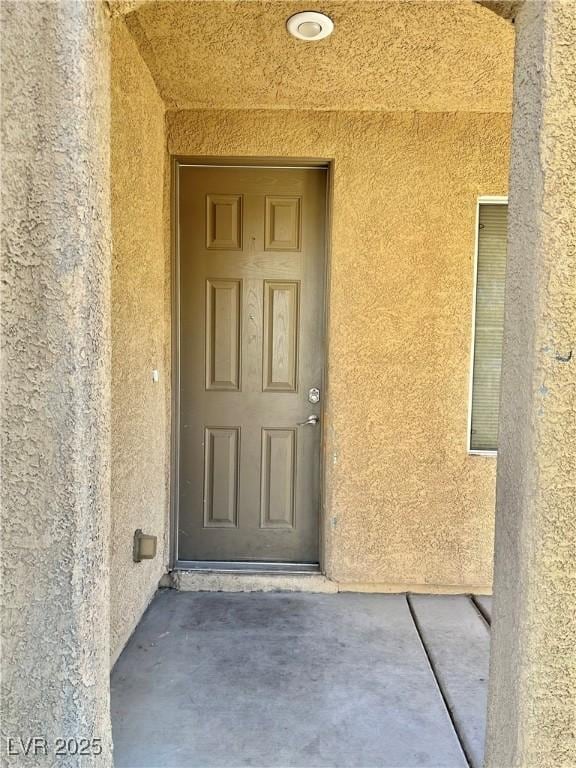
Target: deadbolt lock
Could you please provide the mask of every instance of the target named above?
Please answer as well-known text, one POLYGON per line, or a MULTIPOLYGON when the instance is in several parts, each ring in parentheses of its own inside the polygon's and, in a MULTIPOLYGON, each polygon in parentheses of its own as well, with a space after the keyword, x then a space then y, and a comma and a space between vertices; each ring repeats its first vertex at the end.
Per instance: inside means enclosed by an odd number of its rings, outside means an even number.
POLYGON ((317 388, 311 388, 308 393, 308 401, 313 404, 317 404, 320 400, 320 390, 317 388))

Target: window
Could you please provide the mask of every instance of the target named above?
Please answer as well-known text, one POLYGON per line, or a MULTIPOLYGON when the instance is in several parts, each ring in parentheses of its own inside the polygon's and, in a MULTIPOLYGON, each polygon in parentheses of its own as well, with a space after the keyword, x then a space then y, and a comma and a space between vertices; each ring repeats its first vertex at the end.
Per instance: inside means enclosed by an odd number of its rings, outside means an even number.
POLYGON ((504 295, 506 252, 507 214, 507 198, 481 198, 478 202, 476 263, 475 268, 473 349, 469 427, 469 451, 475 453, 491 453, 497 451, 498 420, 504 311, 504 295))

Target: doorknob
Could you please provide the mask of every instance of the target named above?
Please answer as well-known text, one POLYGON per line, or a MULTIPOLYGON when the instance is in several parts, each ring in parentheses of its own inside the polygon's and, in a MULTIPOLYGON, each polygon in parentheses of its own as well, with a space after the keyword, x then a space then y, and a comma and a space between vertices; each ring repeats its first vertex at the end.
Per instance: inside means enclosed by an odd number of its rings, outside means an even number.
POLYGON ((298 426, 311 425, 315 425, 319 423, 319 416, 317 415, 312 414, 304 421, 298 423, 298 426))

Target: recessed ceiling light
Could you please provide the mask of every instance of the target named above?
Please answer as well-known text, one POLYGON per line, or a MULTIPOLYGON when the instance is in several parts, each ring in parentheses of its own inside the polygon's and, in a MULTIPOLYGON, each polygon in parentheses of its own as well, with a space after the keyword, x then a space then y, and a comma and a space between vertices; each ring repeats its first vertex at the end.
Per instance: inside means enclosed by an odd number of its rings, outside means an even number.
POLYGON ((310 11, 306 11, 295 14, 288 19, 286 24, 288 32, 294 37, 301 40, 310 41, 316 41, 328 37, 332 32, 334 28, 333 21, 326 15, 318 12, 310 11))

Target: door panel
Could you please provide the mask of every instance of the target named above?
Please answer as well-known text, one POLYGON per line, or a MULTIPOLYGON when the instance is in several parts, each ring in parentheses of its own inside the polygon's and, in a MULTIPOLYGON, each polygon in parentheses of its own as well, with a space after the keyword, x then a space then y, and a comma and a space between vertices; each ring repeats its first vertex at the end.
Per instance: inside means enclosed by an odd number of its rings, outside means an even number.
POLYGON ((179 326, 179 493, 178 560, 219 560, 273 562, 318 562, 320 424, 299 425, 312 415, 320 416, 321 405, 308 402, 309 389, 323 386, 323 332, 326 184, 326 169, 260 169, 182 166, 179 170, 180 313, 179 326))
POLYGON ((261 528, 277 528, 292 529, 294 525, 294 500, 296 457, 296 429, 285 429, 263 428, 262 433, 261 498, 261 528))
POLYGON ((301 207, 301 197, 274 197, 266 196, 266 211, 265 230, 266 234, 265 249, 279 251, 300 251, 300 243, 301 221, 300 215, 301 207))
POLYGON ((207 202, 206 213, 206 248, 216 250, 240 250, 242 246, 242 195, 219 195, 209 194, 205 197, 207 202))
POLYGON ((292 392, 297 391, 297 361, 299 330, 299 282, 265 281, 264 283, 264 338, 263 361, 263 391, 292 392))
POLYGON ((230 280, 215 279, 206 281, 206 316, 205 320, 206 338, 205 348, 206 352, 206 389, 214 391, 231 390, 240 391, 241 304, 242 290, 241 280, 230 280))
POLYGON ((238 524, 238 469, 239 447, 239 428, 206 428, 205 433, 204 492, 204 527, 229 527, 236 528, 238 524))

